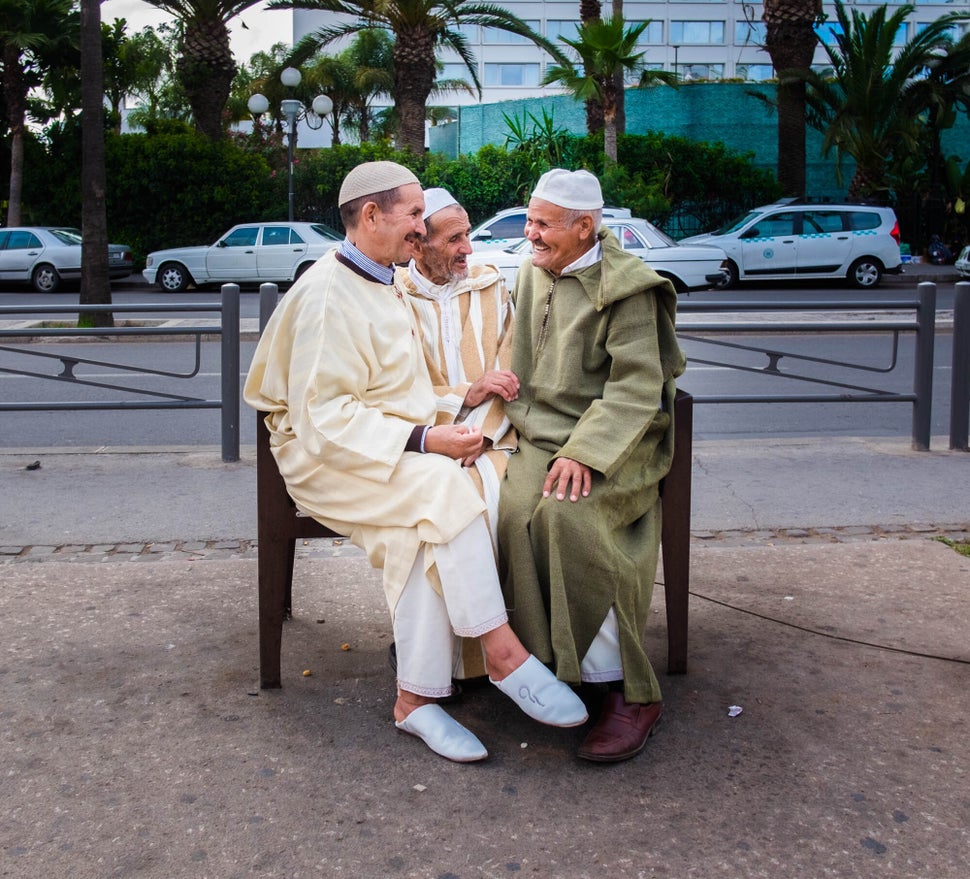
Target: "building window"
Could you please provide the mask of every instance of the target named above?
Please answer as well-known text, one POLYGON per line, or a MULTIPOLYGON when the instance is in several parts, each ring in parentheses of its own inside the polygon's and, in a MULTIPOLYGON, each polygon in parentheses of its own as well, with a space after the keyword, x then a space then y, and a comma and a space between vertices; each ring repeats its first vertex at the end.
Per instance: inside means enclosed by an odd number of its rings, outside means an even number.
MULTIPOLYGON (((663 36, 663 21, 657 20, 649 20, 645 28, 639 38, 638 44, 662 45, 665 42, 663 36)), ((641 21, 629 21, 628 26, 640 25, 645 22, 641 21)))
POLYGON ((670 21, 670 43, 676 45, 692 44, 697 45, 722 45, 724 41, 724 33, 725 25, 724 21, 670 21))
POLYGON ((484 66, 484 86, 535 87, 539 86, 539 78, 540 68, 539 64, 487 63, 484 66))
POLYGON ((843 33, 841 25, 834 23, 826 23, 828 22, 814 26, 820 42, 824 45, 829 46, 836 45, 838 37, 843 33))
POLYGON ((449 62, 443 64, 442 68, 437 78, 440 80, 462 80, 471 81, 472 74, 467 65, 459 62, 449 62))
POLYGON ((550 41, 555 42, 564 37, 571 40, 577 40, 579 23, 574 20, 547 20, 545 31, 545 35, 550 41))
POLYGON ((763 82, 774 78, 774 73, 773 66, 769 64, 736 64, 736 76, 741 79, 751 82, 763 82))
POLYGON ((478 44, 481 42, 480 33, 480 29, 478 25, 460 24, 453 30, 455 30, 464 37, 469 44, 478 44))
POLYGON ((747 45, 764 46, 766 39, 766 25, 762 22, 755 22, 739 21, 735 22, 734 43, 740 45, 747 45))
MULTIPOLYGON (((531 44, 532 41, 526 37, 496 28, 484 28, 483 42, 490 45, 507 44, 531 44)), ((541 30, 541 21, 526 21, 525 23, 537 33, 541 30)))
POLYGON ((717 81, 723 79, 724 64, 681 64, 680 69, 682 77, 685 81, 717 81))

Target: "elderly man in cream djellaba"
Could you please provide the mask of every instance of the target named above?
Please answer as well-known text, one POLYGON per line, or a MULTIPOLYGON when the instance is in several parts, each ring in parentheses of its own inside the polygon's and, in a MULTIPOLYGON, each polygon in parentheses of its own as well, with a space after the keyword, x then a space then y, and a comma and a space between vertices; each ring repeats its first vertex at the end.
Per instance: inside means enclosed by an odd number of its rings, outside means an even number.
POLYGON ((412 309, 393 285, 394 265, 411 259, 414 239, 425 234, 423 193, 416 175, 399 164, 384 161, 361 164, 348 173, 339 191, 339 206, 348 237, 311 267, 290 289, 268 323, 255 352, 244 392, 246 402, 266 415, 272 453, 296 506, 364 549, 381 575, 398 652, 397 695, 392 708, 395 727, 424 741, 435 752, 458 763, 485 759, 487 751, 478 737, 447 714, 436 700, 450 694, 455 636, 481 636, 489 680, 532 718, 554 726, 583 724, 588 714, 580 698, 525 649, 508 624, 483 502, 462 462, 482 453, 482 430, 463 424, 437 424, 437 405, 412 309))
MULTIPOLYGON (((411 263, 396 270, 395 283, 407 296, 417 316, 427 365, 437 397, 437 424, 459 423, 480 428, 483 436, 483 453, 462 461, 487 505, 486 515, 494 543, 497 539, 496 526, 499 489, 510 452, 515 449, 515 434, 504 411, 505 403, 517 397, 519 381, 510 369, 513 305, 501 271, 492 265, 469 265, 467 258, 471 252, 469 216, 453 196, 442 187, 424 190, 426 235, 416 237, 411 263)), ((459 639, 454 678, 475 678, 486 673, 479 639, 459 639)))
POLYGON ((520 380, 519 394, 505 409, 518 434, 518 450, 510 460, 500 494, 499 518, 500 555, 507 570, 504 585, 512 626, 525 645, 543 662, 552 663, 560 681, 594 684, 606 690, 599 717, 580 746, 578 756, 593 762, 617 762, 640 753, 663 714, 660 689, 643 644, 660 546, 660 481, 672 463, 675 379, 686 367, 675 333, 676 293, 671 283, 627 251, 601 223, 603 200, 598 180, 588 172, 554 169, 540 178, 528 206, 525 234, 534 248, 531 261, 520 268, 515 285, 516 320, 511 367, 520 380))

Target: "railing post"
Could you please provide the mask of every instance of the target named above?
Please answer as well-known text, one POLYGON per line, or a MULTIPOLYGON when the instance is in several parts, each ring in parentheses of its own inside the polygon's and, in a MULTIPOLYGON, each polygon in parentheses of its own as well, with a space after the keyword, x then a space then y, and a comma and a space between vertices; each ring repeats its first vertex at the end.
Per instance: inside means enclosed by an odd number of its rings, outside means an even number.
POLYGON ((950 412, 950 434, 949 449, 954 450, 970 451, 968 444, 968 427, 970 427, 970 281, 956 283, 955 288, 952 348, 951 399, 950 412))
POLYGON ((222 322, 221 345, 221 402, 222 424, 222 461, 227 462, 239 461, 240 451, 240 303, 239 299, 240 289, 237 284, 224 284, 221 289, 221 316, 222 322))
POLYGON ((935 340, 936 294, 936 284, 932 282, 923 282, 918 285, 919 305, 918 309, 915 350, 914 383, 914 394, 916 398, 913 405, 912 436, 912 449, 919 451, 927 451, 930 447, 934 354, 935 340))
POLYGON ((259 314, 259 333, 261 335, 272 314, 276 307, 278 298, 278 286, 274 283, 262 283, 260 287, 259 314))

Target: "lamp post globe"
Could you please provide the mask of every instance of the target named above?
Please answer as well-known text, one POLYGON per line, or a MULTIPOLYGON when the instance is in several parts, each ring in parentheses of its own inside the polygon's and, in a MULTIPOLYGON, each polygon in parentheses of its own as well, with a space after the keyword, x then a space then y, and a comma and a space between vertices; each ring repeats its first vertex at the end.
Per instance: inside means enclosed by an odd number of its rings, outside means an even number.
MULTIPOLYGON (((313 101, 310 108, 305 107, 301 101, 292 97, 285 98, 280 105, 280 111, 288 124, 288 216, 291 223, 294 218, 294 151, 297 122, 303 118, 310 127, 315 129, 321 127, 325 116, 329 115, 333 109, 333 101, 327 95, 318 95, 313 101)), ((250 113, 256 118, 269 111, 269 101, 264 95, 257 93, 251 95, 247 103, 250 113)), ((292 89, 299 85, 302 80, 302 74, 297 68, 287 67, 280 72, 280 80, 287 89, 292 89)))

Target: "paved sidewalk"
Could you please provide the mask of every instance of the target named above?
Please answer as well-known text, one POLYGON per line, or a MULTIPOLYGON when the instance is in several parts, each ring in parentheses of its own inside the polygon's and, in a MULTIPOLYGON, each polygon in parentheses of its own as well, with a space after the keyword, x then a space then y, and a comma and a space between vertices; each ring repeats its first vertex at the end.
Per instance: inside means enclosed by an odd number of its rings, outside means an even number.
MULTIPOLYGON (((534 877, 538 879, 802 877, 964 879, 970 872, 970 738, 970 560, 932 537, 970 534, 970 455, 954 452, 913 453, 903 440, 697 442, 694 459, 691 622, 688 675, 660 678, 665 694, 665 723, 642 755, 624 765, 596 767, 573 757, 583 730, 554 730, 534 725, 489 685, 472 686, 452 711, 488 745, 491 759, 474 767, 449 764, 392 726, 393 679, 385 659, 390 632, 378 576, 354 547, 317 540, 300 547, 295 578, 295 618, 284 629, 283 690, 258 690, 253 450, 227 465, 214 449, 1 452, 0 660, 0 875, 29 879, 105 877, 356 877, 534 877)), ((663 596, 659 588, 647 638, 659 672, 665 668, 663 596)))

